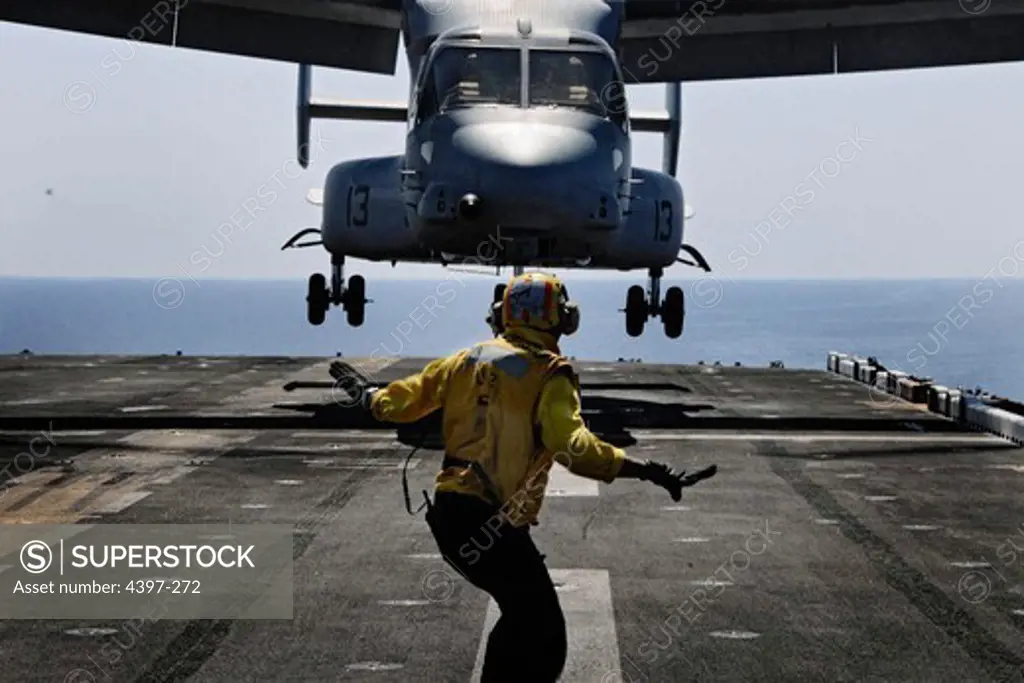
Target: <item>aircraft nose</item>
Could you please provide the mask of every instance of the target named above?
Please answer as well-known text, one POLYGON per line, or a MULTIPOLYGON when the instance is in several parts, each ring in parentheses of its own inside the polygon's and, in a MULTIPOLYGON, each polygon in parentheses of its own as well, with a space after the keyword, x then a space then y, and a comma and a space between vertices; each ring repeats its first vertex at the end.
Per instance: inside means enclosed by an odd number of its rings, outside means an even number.
POLYGON ((589 132, 564 126, 541 123, 517 122, 494 122, 475 124, 462 128, 455 133, 452 140, 454 148, 475 160, 497 165, 523 168, 559 166, 574 164, 593 156, 597 146, 594 138, 589 132))

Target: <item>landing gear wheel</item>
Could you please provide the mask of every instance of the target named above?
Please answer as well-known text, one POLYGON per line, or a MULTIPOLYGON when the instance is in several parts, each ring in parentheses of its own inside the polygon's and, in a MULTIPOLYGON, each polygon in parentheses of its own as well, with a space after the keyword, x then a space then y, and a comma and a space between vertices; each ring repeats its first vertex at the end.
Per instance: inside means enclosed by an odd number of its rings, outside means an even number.
POLYGON ((627 334, 632 337, 639 337, 643 332, 644 327, 648 314, 648 308, 644 288, 638 285, 634 285, 628 289, 626 307, 625 311, 626 315, 626 324, 627 334))
POLYGON ((308 283, 307 306, 307 314, 308 322, 313 325, 320 325, 324 322, 326 313, 330 304, 330 299, 326 284, 326 279, 324 275, 318 273, 310 275, 308 283))
POLYGON ((348 287, 345 293, 345 308, 349 325, 353 327, 358 327, 362 325, 365 319, 365 281, 363 277, 359 275, 354 275, 349 278, 348 287))
POLYGON ((670 338, 674 339, 680 337, 682 333, 685 312, 684 309, 684 296, 680 287, 670 287, 666 293, 661 315, 666 335, 670 338))

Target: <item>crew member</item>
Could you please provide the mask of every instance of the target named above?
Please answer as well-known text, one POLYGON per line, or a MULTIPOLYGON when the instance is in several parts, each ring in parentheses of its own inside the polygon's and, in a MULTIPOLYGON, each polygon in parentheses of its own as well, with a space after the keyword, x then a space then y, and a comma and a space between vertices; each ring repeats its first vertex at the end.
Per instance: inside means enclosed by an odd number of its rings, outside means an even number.
MULTIPOLYGON (((493 304, 492 317, 500 336, 428 364, 422 372, 375 391, 363 387, 365 405, 379 421, 411 423, 443 407, 442 428, 446 454, 436 481, 434 500, 427 513, 428 523, 443 557, 470 582, 494 597, 502 615, 489 635, 481 682, 547 683, 557 681, 566 660, 566 626, 553 583, 530 533, 542 505, 550 468, 555 460, 577 475, 609 483, 622 478, 645 480, 666 488, 677 501, 686 478, 662 463, 636 461, 590 432, 581 418, 578 379, 569 362, 559 353, 559 338, 578 329, 579 313, 559 278, 541 273, 529 273, 512 278, 501 301, 493 304)), ((334 363, 330 374, 352 386, 354 370, 342 361, 334 363)))

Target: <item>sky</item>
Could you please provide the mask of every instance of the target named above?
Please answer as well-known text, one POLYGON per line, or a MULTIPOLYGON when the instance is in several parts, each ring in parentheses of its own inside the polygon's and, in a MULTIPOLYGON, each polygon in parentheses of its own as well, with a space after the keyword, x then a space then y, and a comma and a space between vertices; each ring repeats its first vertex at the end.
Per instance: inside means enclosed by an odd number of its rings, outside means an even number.
MULTIPOLYGON (((0 209, 0 276, 161 277, 305 279, 312 272, 329 273, 329 258, 321 248, 281 251, 280 247, 297 229, 319 226, 319 210, 304 200, 308 188, 320 188, 331 165, 347 159, 401 153, 404 125, 372 122, 314 122, 313 163, 303 172, 295 162, 296 65, 0 23, 0 123, 0 182, 5 190, 0 209), (222 248, 214 232, 270 181, 281 191, 246 229, 222 248), (189 259, 198 251, 217 255, 209 260, 189 259)), ((1024 171, 1024 65, 1020 63, 879 73, 685 83, 679 177, 696 217, 687 223, 685 241, 700 248, 721 278, 890 278, 1015 276, 1024 260, 1019 202, 1024 171)), ((313 79, 315 96, 405 101, 410 79, 403 57, 395 77, 316 68, 313 79)), ((350 260, 346 271, 374 278, 430 277, 442 272, 438 266, 377 264, 350 260)), ((661 136, 636 134, 633 165, 660 168, 661 136)), ((657 110, 663 107, 663 85, 629 87, 632 110, 657 110)), ((642 282, 643 272, 592 275, 642 282)), ((668 276, 697 276, 696 270, 679 265, 668 276)))

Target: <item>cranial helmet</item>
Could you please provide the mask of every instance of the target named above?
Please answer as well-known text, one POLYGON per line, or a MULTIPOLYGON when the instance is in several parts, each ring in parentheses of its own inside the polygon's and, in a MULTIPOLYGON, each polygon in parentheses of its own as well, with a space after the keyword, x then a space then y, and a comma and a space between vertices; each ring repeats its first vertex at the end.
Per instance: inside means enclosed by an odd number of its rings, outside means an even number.
POLYGON ((509 281, 501 301, 494 302, 488 321, 496 334, 519 327, 531 328, 557 335, 570 335, 577 331, 579 324, 579 311, 576 304, 569 300, 567 290, 561 280, 554 275, 537 272, 530 272, 514 277, 509 281))

